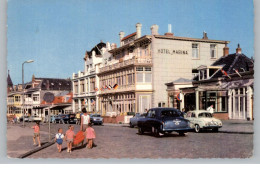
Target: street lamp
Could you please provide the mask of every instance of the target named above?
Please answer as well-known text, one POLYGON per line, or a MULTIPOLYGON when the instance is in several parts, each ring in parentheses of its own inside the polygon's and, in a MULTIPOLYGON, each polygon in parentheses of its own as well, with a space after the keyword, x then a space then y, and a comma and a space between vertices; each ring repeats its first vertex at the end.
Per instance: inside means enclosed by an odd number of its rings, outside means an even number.
POLYGON ((24 123, 24 64, 27 63, 31 63, 35 61, 33 60, 28 60, 22 63, 22 92, 23 90, 22 97, 22 110, 23 124, 23 128, 25 126, 24 123))

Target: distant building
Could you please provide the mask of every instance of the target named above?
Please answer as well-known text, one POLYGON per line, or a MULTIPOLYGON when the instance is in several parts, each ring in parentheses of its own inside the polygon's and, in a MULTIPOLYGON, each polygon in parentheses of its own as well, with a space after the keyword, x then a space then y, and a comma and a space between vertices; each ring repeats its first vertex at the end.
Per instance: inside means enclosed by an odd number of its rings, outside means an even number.
POLYGON ((222 119, 253 119, 253 101, 254 69, 253 71, 254 64, 253 60, 242 54, 239 44, 237 50, 236 48, 236 53, 227 55, 221 57, 209 66, 202 66, 198 67, 198 75, 194 79, 191 87, 181 88, 180 87, 180 91, 183 97, 182 101, 180 102, 181 108, 185 108, 186 111, 191 110, 198 109, 196 110, 202 109, 206 110, 212 104, 214 109, 214 114, 217 118, 222 119))
POLYGON ((99 69, 100 67, 108 62, 111 55, 108 51, 112 48, 114 44, 104 43, 101 41, 89 51, 86 51, 84 59, 84 71, 79 71, 77 74, 73 73, 72 77, 73 97, 73 112, 77 112, 81 111, 83 107, 87 108, 88 113, 89 112, 98 112, 100 111, 99 104, 99 100, 98 93, 101 92, 99 84, 99 78, 97 74, 99 73, 99 69))
MULTIPOLYGON (((45 94, 50 94, 54 97, 61 94, 69 94, 70 91, 71 93, 71 80, 67 79, 44 78, 36 78, 33 74, 32 81, 25 84, 24 87, 25 91, 24 92, 24 101, 23 103, 22 96, 23 92, 21 84, 16 86, 17 85, 14 86, 13 91, 9 92, 8 95, 8 110, 7 115, 11 115, 14 114, 18 117, 22 117, 23 111, 25 115, 35 115, 43 118, 51 113, 50 108, 54 107, 55 103, 54 105, 51 101, 48 105, 43 105, 45 94)), ((60 112, 62 112, 62 108, 58 110, 60 110, 60 112)), ((67 106, 71 106, 71 104, 67 106)), ((70 113, 72 110, 71 108, 70 113)))

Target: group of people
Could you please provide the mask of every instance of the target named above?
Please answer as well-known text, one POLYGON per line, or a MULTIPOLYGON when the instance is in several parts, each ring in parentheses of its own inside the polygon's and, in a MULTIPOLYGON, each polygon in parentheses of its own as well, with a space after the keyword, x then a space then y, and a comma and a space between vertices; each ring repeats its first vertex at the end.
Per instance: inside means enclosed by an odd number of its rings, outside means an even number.
MULTIPOLYGON (((93 141, 96 137, 96 135, 95 131, 92 127, 92 125, 90 122, 90 118, 85 107, 82 109, 82 113, 80 116, 81 122, 80 131, 82 131, 87 142, 87 143, 86 147, 90 149, 93 148, 93 141)), ((58 133, 55 135, 55 139, 54 139, 57 144, 57 147, 59 154, 62 150, 62 145, 63 141, 66 141, 67 143, 67 152, 71 153, 74 140, 75 139, 77 134, 74 131, 74 126, 69 124, 68 129, 64 135, 63 133, 63 129, 61 128, 58 129, 58 133)), ((36 125, 32 127, 34 129, 34 133, 33 138, 34 145, 38 145, 36 144, 36 140, 37 138, 39 148, 41 146, 40 137, 40 123, 36 121, 36 125)), ((83 145, 84 141, 84 139, 82 142, 83 145)))

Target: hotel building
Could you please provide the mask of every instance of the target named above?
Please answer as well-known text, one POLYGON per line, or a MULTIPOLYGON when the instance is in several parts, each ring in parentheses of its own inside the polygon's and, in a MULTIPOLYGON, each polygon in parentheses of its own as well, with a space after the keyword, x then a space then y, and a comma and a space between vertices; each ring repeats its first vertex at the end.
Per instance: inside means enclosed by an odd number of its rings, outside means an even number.
POLYGON ((191 79, 197 74, 197 68, 201 65, 209 66, 210 65, 223 55, 229 41, 217 40, 208 39, 207 35, 204 31, 202 39, 195 38, 181 37, 175 36, 171 31, 171 26, 168 27, 168 32, 163 35, 158 34, 159 25, 151 25, 151 34, 147 35, 141 35, 142 24, 136 23, 136 32, 135 32, 126 36, 124 32, 119 32, 120 42, 120 47, 109 50, 111 56, 107 63, 101 66, 97 75, 99 79, 99 87, 102 87, 118 85, 118 89, 107 89, 98 92, 99 102, 99 107, 103 115, 112 112, 119 114, 127 112, 144 112, 144 110, 153 107, 167 107, 172 105, 169 102, 165 83, 181 78, 186 79, 191 79))

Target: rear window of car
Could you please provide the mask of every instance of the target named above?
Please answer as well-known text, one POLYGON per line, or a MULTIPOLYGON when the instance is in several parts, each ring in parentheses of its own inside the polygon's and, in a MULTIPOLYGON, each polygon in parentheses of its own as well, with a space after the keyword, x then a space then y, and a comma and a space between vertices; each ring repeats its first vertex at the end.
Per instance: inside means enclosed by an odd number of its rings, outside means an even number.
POLYGON ((173 110, 165 110, 161 111, 161 116, 172 117, 179 117, 179 113, 177 111, 173 110))
POLYGON ((200 113, 199 112, 198 117, 212 117, 211 113, 203 112, 205 113, 200 113))

